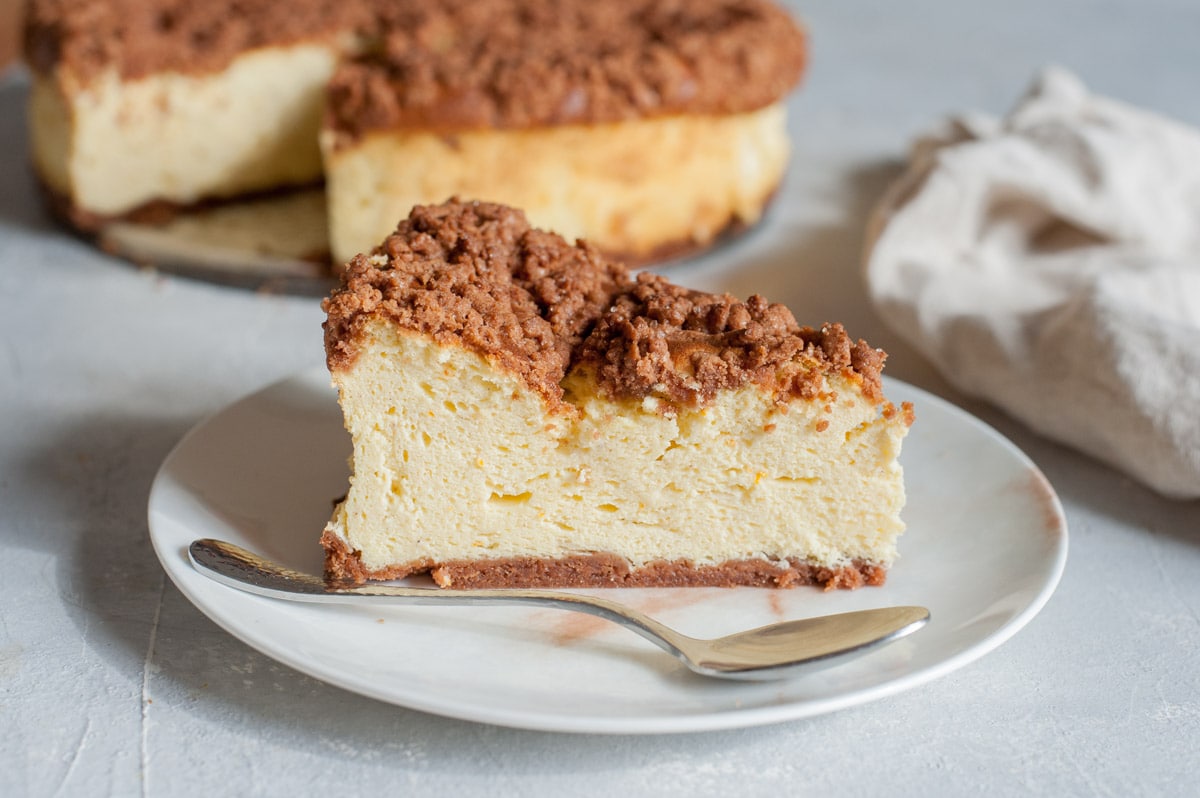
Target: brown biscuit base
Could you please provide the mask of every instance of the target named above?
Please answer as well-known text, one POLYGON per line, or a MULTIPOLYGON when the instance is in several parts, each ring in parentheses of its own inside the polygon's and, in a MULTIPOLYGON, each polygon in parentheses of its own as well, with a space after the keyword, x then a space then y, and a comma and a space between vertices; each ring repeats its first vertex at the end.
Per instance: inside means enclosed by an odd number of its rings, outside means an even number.
MULTIPOLYGON (((183 215, 208 209, 285 195, 295 191, 320 187, 321 181, 300 185, 280 187, 246 194, 231 198, 209 198, 192 203, 180 203, 167 200, 153 200, 124 213, 113 215, 100 215, 82 208, 65 195, 53 189, 35 173, 35 178, 45 206, 53 216, 88 237, 98 233, 106 225, 117 221, 152 226, 165 225, 183 215)), ((638 256, 622 252, 599 251, 607 258, 635 269, 670 265, 675 262, 699 256, 708 251, 736 240, 750 231, 752 226, 737 218, 731 218, 724 228, 705 244, 698 244, 691 238, 662 243, 651 252, 638 256)), ((305 257, 306 262, 327 263, 330 275, 336 278, 342 265, 333 263, 329 252, 323 251, 305 257)), ((777 195, 773 192, 764 205, 770 205, 777 195)))
MULTIPOLYGON (((80 207, 67 195, 53 188, 35 172, 35 179, 45 205, 52 215, 87 235, 98 233, 108 224, 122 222, 151 226, 165 225, 182 216, 190 213, 289 195, 294 192, 321 187, 323 181, 317 180, 299 184, 276 187, 240 194, 235 197, 212 197, 188 203, 182 203, 164 199, 152 200, 123 213, 115 214, 99 214, 80 207)), ((326 261, 329 257, 326 252, 323 257, 326 261)))
POLYGON ((803 585, 821 585, 825 590, 883 585, 886 580, 887 567, 857 560, 843 567, 832 568, 790 558, 787 567, 763 560, 732 560, 710 566, 696 566, 687 561, 657 561, 635 569, 623 558, 607 553, 576 555, 560 558, 505 558, 438 562, 423 560, 372 570, 363 565, 358 553, 350 550, 341 539, 327 530, 322 534, 321 543, 326 552, 325 577, 330 582, 361 584, 369 580, 399 579, 412 574, 428 572, 440 587, 462 589, 524 587, 745 587, 790 588, 803 585))

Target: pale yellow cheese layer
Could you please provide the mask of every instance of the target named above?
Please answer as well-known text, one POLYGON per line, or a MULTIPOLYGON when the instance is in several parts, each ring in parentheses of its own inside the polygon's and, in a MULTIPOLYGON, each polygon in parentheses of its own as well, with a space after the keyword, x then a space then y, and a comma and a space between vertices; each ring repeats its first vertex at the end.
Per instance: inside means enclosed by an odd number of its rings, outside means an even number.
POLYGON ((347 498, 336 509, 329 528, 373 570, 424 559, 438 561, 492 557, 552 557, 595 552, 612 552, 636 566, 657 560, 690 560, 699 565, 758 558, 775 562, 794 556, 832 567, 857 559, 887 565, 895 558, 905 492, 897 456, 907 428, 899 416, 886 420, 849 379, 834 377, 827 387, 839 395, 826 413, 824 402, 792 402, 785 413, 757 388, 722 393, 713 405, 672 415, 658 412, 653 400, 614 403, 597 396, 586 374, 571 376, 565 386, 577 410, 548 416, 542 399, 510 374, 496 370, 478 354, 379 324, 370 331, 372 340, 350 369, 333 373, 347 425, 354 441, 353 474, 347 498))
POLYGON ((499 202, 523 209, 535 227, 554 230, 570 240, 580 237, 609 252, 641 257, 664 245, 707 244, 732 221, 754 224, 783 177, 789 151, 783 103, 754 112, 724 116, 681 116, 590 126, 565 126, 518 130, 471 131, 451 136, 418 131, 372 132, 351 145, 336 146, 336 137, 327 131, 323 137, 332 253, 338 263, 376 246, 415 205, 441 202, 453 197, 499 202))
POLYGON ((185 205, 210 197, 223 197, 319 180, 322 171, 318 139, 324 88, 334 69, 339 51, 333 44, 315 43, 248 51, 219 73, 199 75, 164 73, 127 81, 111 70, 80 86, 70 73, 34 76, 30 108, 34 164, 48 185, 80 209, 99 216, 119 216, 157 199, 185 205))

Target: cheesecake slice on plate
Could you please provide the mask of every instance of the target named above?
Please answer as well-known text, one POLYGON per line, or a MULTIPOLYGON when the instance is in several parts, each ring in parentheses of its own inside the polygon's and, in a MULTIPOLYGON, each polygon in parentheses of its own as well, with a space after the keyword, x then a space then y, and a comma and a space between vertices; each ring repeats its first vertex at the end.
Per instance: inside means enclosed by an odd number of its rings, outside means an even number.
POLYGON ((373 252, 354 257, 324 307, 327 360, 353 442, 352 481, 323 534, 327 577, 355 582, 427 572, 445 587, 729 585, 854 587, 882 583, 895 557, 905 491, 897 458, 912 417, 911 406, 894 407, 883 396, 879 375, 885 354, 849 337, 839 324, 800 327, 788 310, 756 296, 746 300, 688 290, 650 273, 633 274, 592 247, 532 227, 521 211, 492 203, 453 202, 416 208, 373 252))

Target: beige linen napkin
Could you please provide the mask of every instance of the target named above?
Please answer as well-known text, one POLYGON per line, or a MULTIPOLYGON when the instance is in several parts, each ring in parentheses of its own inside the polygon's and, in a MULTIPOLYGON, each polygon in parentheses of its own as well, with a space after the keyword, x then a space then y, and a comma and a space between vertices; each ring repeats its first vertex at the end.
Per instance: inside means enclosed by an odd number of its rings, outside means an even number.
POLYGON ((888 324, 930 358, 949 381, 965 392, 994 403, 1038 431, 1110 463, 1169 497, 1200 498, 1200 131, 1090 93, 1076 77, 1058 68, 1042 74, 1026 97, 1003 120, 970 115, 949 120, 943 130, 916 143, 908 170, 875 210, 867 238, 866 271, 871 297, 888 324))

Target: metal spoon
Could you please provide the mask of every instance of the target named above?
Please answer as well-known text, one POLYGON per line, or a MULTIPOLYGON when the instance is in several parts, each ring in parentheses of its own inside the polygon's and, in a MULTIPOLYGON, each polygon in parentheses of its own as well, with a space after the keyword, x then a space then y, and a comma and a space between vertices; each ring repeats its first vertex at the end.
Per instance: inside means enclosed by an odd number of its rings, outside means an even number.
POLYGON ((320 577, 288 569, 228 542, 202 538, 189 545, 189 556, 196 569, 217 581, 253 594, 301 602, 346 603, 371 598, 384 598, 414 604, 531 604, 592 614, 626 627, 674 655, 693 671, 706 676, 745 680, 768 680, 789 677, 803 671, 822 668, 862 654, 915 632, 929 620, 929 611, 924 607, 904 606, 860 611, 777 623, 711 640, 696 639, 682 634, 633 609, 604 598, 545 590, 519 589, 487 590, 456 590, 374 585, 347 588, 327 583, 320 577))

